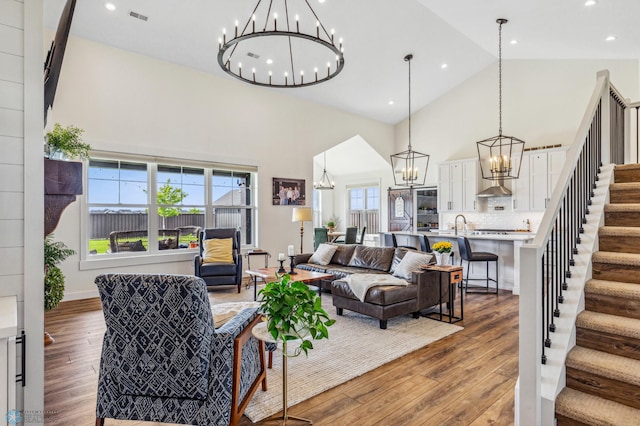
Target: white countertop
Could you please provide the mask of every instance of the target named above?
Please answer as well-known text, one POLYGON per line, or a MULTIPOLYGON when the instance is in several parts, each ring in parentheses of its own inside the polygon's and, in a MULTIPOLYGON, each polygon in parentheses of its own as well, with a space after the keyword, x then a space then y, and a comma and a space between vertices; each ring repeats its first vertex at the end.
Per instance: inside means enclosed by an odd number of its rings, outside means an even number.
POLYGON ((5 338, 17 335, 17 296, 7 296, 5 297, 0 297, 0 338, 5 338))
MULTIPOLYGON (((532 232, 511 232, 507 234, 492 233, 480 234, 476 234, 472 232, 463 232, 458 232, 458 236, 464 236, 471 240, 471 239, 484 240, 513 241, 524 241, 533 240, 536 234, 532 232)), ((435 231, 433 230, 425 234, 428 236, 431 235, 449 238, 457 238, 454 234, 454 230, 439 230, 435 231)))

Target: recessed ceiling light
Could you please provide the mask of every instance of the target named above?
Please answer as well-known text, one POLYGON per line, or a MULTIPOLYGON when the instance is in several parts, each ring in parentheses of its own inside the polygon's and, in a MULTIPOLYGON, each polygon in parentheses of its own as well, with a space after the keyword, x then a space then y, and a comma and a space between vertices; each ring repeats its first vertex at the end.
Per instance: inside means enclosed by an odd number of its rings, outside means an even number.
POLYGON ((114 3, 110 2, 106 2, 105 4, 105 8, 110 11, 115 11, 116 9, 116 7, 114 3))
POLYGON ((273 60, 272 59, 268 59, 267 58, 266 63, 269 65, 273 64, 273 60))
POLYGON ((587 0, 584 5, 587 7, 594 6, 594 5, 598 3, 597 2, 596 0, 587 0))
POLYGON ((326 1, 324 0, 318 0, 320 4, 321 3, 324 3, 326 1))
POLYGON ((616 40, 617 37, 613 35, 608 36, 605 40, 608 41, 612 41, 616 40))
POLYGON ((518 44, 518 40, 516 39, 512 39, 510 42, 511 45, 516 45, 518 44))
POLYGON ((445 63, 444 62, 441 66, 442 69, 446 69, 448 66, 449 65, 445 63))
POLYGON ((392 101, 391 99, 388 103, 389 105, 393 105, 394 103, 393 99, 392 101))

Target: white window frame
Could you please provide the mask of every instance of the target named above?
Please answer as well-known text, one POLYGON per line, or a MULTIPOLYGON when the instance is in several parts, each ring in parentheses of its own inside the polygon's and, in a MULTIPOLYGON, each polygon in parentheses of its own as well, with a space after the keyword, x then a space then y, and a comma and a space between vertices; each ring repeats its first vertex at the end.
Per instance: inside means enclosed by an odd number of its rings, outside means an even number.
MULTIPOLYGON (((249 249, 258 246, 258 228, 259 216, 257 191, 258 168, 254 166, 207 162, 201 162, 183 159, 120 154, 109 152, 101 152, 91 151, 92 158, 101 160, 138 162, 147 164, 149 202, 148 203, 149 212, 158 211, 157 194, 157 165, 166 165, 199 168, 204 168, 205 192, 204 198, 205 206, 205 227, 213 222, 213 209, 230 207, 226 206, 213 205, 212 194, 212 175, 213 170, 251 173, 251 202, 249 206, 231 206, 235 208, 241 208, 253 210, 253 244, 243 245, 241 249, 249 249)), ((146 252, 132 252, 112 254, 89 255, 89 242, 88 238, 89 212, 88 194, 83 194, 80 198, 80 257, 79 270, 86 270, 163 263, 170 262, 193 261, 194 254, 198 249, 158 250, 157 246, 150 244, 146 252)), ((155 220, 148 220, 148 235, 157 235, 159 227, 155 220)), ((84 161, 83 176, 84 187, 88 192, 88 161, 84 161)))
POLYGON ((358 189, 363 190, 363 197, 364 209, 357 209, 360 213, 360 214, 364 216, 365 226, 367 226, 367 234, 374 233, 372 230, 376 229, 380 229, 381 213, 381 208, 382 200, 380 184, 378 183, 368 182, 370 183, 352 184, 347 186, 347 204, 347 214, 345 226, 349 226, 350 222, 350 216, 353 211, 351 203, 352 201, 351 190, 358 189), (369 198, 367 194, 367 188, 378 188, 378 207, 375 209, 369 208, 369 198), (367 222, 367 212, 377 211, 378 221, 375 228, 367 222))

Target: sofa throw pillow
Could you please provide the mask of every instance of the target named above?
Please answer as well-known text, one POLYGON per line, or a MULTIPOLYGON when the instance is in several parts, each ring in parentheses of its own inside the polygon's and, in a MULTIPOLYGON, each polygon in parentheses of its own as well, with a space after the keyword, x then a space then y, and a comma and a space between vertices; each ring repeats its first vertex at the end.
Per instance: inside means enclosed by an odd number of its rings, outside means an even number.
POLYGON ((234 263, 232 252, 233 244, 232 238, 225 239, 209 239, 203 241, 204 250, 203 255, 203 263, 234 263))
POLYGON ((432 256, 427 254, 422 254, 410 251, 407 252, 399 264, 395 269, 394 276, 405 279, 410 280, 411 278, 411 273, 419 270, 421 265, 425 265, 430 263, 432 256))
POLYGON ((309 260, 309 264, 310 263, 321 265, 328 265, 337 249, 336 245, 322 243, 318 247, 309 260))

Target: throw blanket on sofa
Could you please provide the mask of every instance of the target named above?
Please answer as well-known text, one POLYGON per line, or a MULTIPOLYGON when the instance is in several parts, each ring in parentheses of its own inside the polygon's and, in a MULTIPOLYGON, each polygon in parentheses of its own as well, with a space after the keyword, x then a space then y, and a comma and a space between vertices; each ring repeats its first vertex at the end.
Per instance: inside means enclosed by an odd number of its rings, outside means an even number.
POLYGON ((341 279, 346 282, 356 297, 363 302, 369 289, 375 286, 389 285, 404 286, 408 285, 407 281, 388 274, 377 274, 355 273, 341 279))

